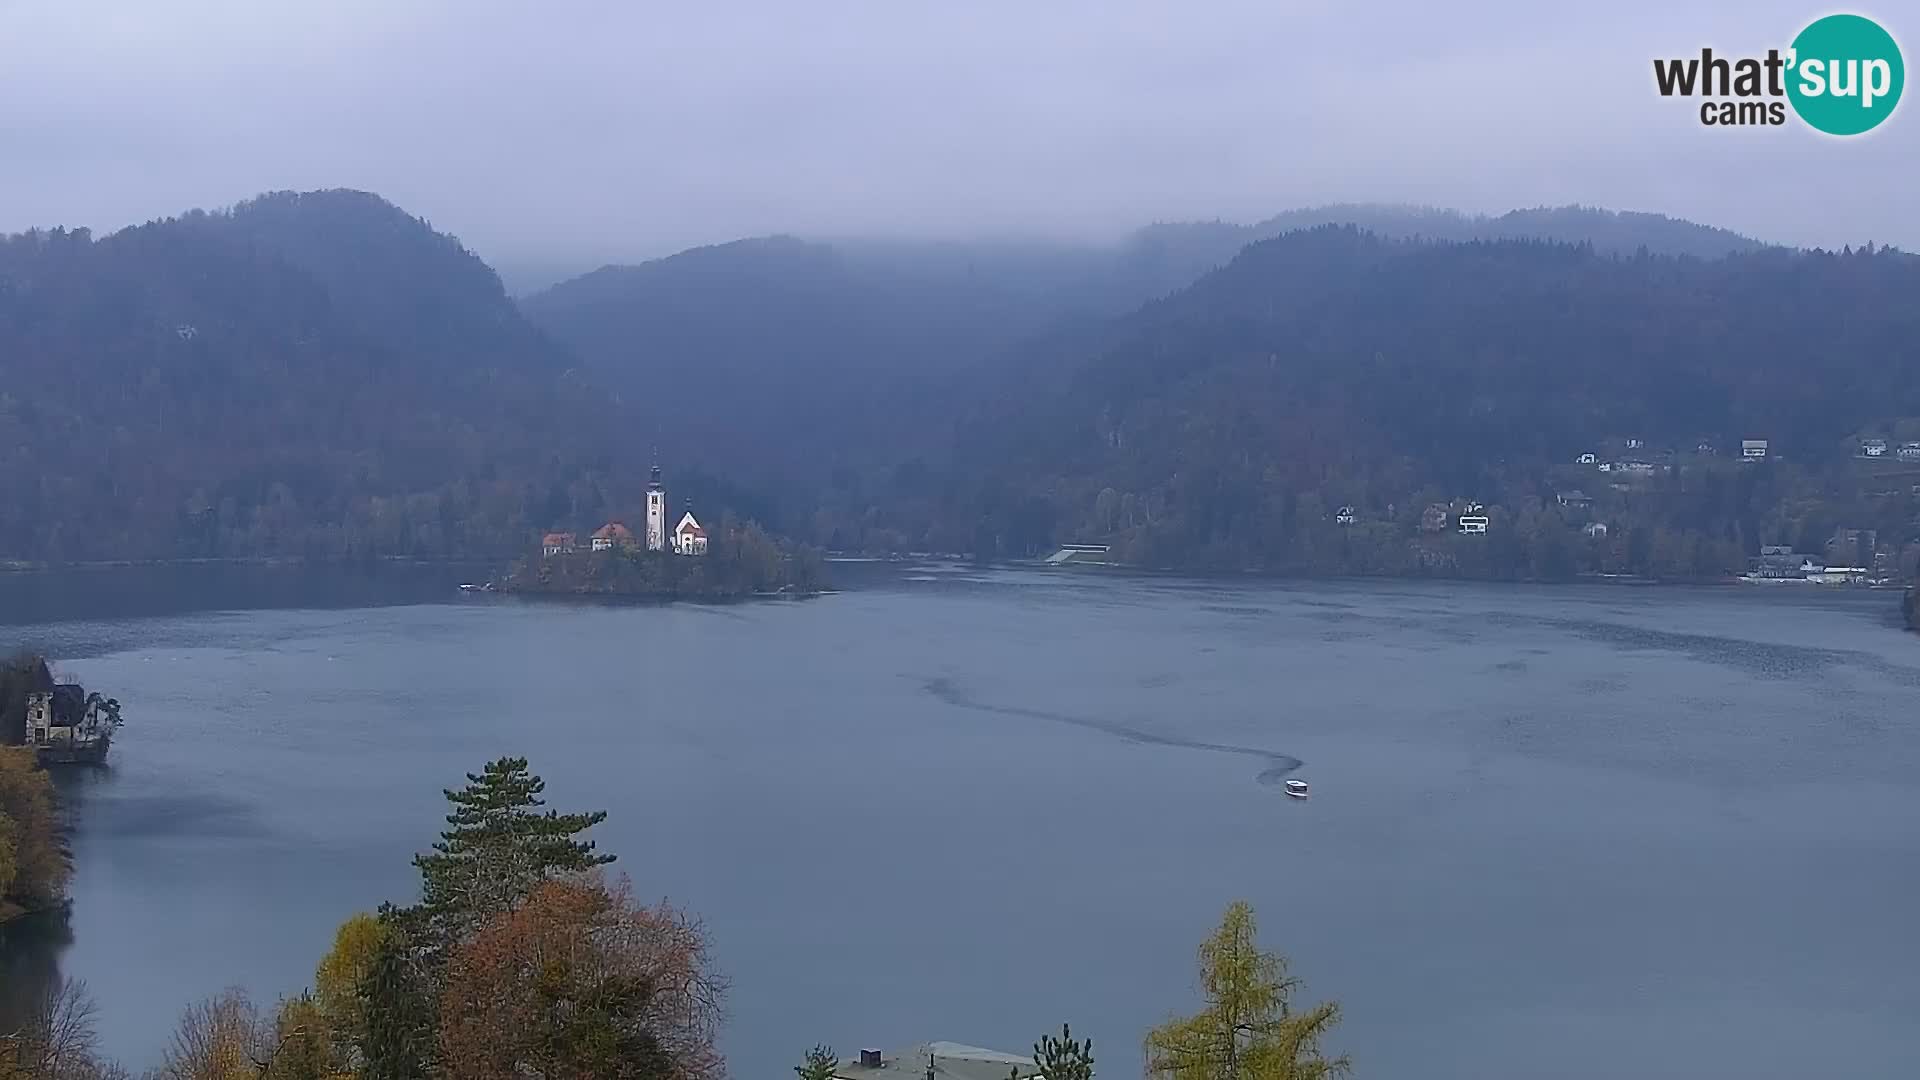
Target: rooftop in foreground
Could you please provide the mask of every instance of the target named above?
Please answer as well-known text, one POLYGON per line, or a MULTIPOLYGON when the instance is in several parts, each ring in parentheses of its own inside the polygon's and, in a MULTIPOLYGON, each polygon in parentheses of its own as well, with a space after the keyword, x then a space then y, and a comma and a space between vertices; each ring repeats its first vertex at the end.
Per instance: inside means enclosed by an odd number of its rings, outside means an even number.
POLYGON ((925 1080, 930 1076, 935 1080, 1006 1080, 1016 1069, 1021 1077, 1030 1077, 1038 1074, 1031 1057, 952 1042, 937 1041, 884 1052, 863 1050, 857 1060, 842 1063, 835 1073, 838 1080, 925 1080))

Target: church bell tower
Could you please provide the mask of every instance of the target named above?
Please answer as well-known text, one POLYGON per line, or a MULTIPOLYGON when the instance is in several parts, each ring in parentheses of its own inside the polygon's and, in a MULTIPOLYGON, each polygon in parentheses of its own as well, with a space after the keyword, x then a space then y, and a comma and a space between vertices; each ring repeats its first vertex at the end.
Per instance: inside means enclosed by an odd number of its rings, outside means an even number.
POLYGON ((665 551, 667 538, 666 513, 666 496, 656 455, 656 461, 651 470, 651 476, 646 495, 645 541, 647 550, 657 552, 665 551))

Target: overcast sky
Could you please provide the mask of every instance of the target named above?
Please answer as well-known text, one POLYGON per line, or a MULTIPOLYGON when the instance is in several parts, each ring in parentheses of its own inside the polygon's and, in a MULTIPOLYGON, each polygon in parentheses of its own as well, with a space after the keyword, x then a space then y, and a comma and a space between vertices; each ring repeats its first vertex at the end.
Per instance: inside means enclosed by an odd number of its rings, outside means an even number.
MULTIPOLYGON (((593 264, 765 232, 1106 237, 1151 220, 1258 219, 1283 209, 1335 201, 1405 201, 1483 211, 1572 202, 1672 213, 1784 242, 1832 245, 1871 239, 1920 250, 1920 102, 1911 101, 1871 136, 1833 141, 1804 128, 1704 129, 1693 103, 1659 99, 1652 87, 1652 57, 1782 48, 1824 5, 1757 0, 1615 0, 1599 3, 1288 0, 946 0, 737 0, 725 4, 341 0, 210 2, 203 0, 0 0, 0 230, 64 223, 106 229, 274 189, 344 186, 373 190, 456 235, 497 265, 593 264)), ((1884 3, 1854 10, 1880 17, 1916 60, 1920 8, 1884 3)))

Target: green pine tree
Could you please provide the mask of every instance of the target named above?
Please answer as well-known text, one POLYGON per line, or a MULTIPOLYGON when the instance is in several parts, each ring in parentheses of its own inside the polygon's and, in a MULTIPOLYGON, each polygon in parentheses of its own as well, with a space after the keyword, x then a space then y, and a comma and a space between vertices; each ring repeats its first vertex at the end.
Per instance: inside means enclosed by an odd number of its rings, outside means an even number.
POLYGON ((422 901, 404 920, 434 948, 448 947, 490 917, 512 909, 544 881, 558 874, 581 872, 613 861, 614 856, 595 853, 593 842, 577 839, 578 834, 606 819, 606 812, 562 814, 552 810, 541 811, 544 780, 530 772, 525 758, 503 758, 487 764, 481 774, 469 774, 466 788, 444 792, 454 809, 433 851, 414 860, 422 876, 422 901))
MULTIPOLYGON (((382 937, 372 962, 359 987, 365 1018, 365 1042, 359 1049, 364 1064, 360 1074, 363 1080, 413 1080, 428 1075, 435 1039, 435 995, 406 936, 395 929, 382 937)), ((384 909, 383 918, 394 914, 391 909, 384 909)))
POLYGON ((1069 1026, 1063 1023, 1061 1035, 1057 1038, 1050 1035, 1044 1036, 1034 1047, 1034 1064, 1039 1074, 1047 1080, 1093 1080, 1094 1064, 1091 1039, 1081 1041, 1072 1039, 1069 1026))
POLYGON ((819 1044, 807 1051, 802 1064, 795 1066, 794 1070, 802 1080, 833 1080, 839 1065, 837 1057, 829 1046, 819 1044))

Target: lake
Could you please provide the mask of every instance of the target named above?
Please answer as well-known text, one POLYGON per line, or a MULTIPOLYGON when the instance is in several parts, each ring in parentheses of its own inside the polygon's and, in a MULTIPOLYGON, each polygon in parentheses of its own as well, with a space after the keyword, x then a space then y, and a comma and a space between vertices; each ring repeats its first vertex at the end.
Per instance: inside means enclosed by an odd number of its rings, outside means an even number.
POLYGON ((594 836, 644 897, 666 896, 703 916, 733 987, 725 1043, 736 1075, 774 1080, 817 1041, 841 1052, 943 1039, 1020 1051, 1064 1020, 1093 1038, 1103 1075, 1136 1075, 1146 1028, 1195 1002, 1194 948, 1233 898, 1254 903, 1266 945, 1287 953, 1310 998, 1336 997, 1346 1013, 1335 1044, 1365 1077, 1908 1076, 1920 1058, 1920 729, 1920 639, 1897 631, 1894 593, 1387 582, 1219 583, 1078 573, 838 565, 844 593, 796 603, 605 607, 456 597, 453 572, 399 568, 345 580, 262 571, 236 582, 211 569, 163 587, 28 576, 0 582, 5 643, 40 643, 73 675, 126 703, 112 768, 64 778, 76 825, 71 940, 15 946, 10 982, 57 965, 99 998, 106 1049, 133 1067, 154 1063, 183 1004, 238 983, 263 1002, 301 990, 344 916, 415 895, 410 856, 436 839, 443 789, 501 754, 529 756, 556 808, 609 810, 594 836), (1288 800, 1273 782, 1287 774, 1312 781, 1311 800, 1288 800))

